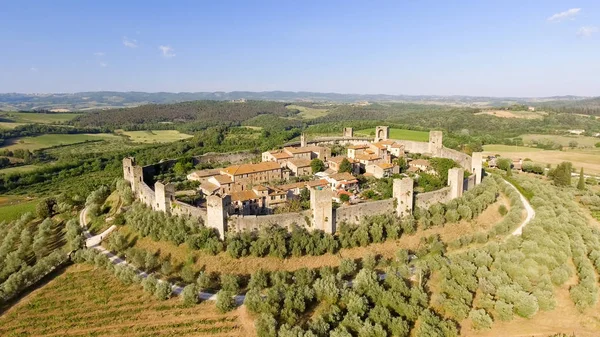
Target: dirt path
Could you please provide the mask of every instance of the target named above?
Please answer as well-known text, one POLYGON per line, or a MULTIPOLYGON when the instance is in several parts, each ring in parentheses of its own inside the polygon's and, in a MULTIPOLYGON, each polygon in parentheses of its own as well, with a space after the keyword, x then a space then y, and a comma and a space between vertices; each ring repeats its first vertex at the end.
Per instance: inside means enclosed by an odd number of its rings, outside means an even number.
POLYGON ((510 186, 512 188, 519 194, 521 201, 522 202, 527 213, 527 215, 523 222, 512 232, 512 235, 517 236, 521 235, 522 233, 523 228, 528 224, 529 224, 531 220, 535 217, 535 211, 529 202, 519 190, 512 184, 505 180, 503 181, 510 186))

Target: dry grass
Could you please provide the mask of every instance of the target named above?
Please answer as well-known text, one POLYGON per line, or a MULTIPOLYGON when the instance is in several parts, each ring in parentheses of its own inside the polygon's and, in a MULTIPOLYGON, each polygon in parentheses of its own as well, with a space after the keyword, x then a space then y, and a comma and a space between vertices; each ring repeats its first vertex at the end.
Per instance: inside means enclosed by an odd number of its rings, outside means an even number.
POLYGON ((284 270, 293 271, 304 267, 309 268, 318 268, 324 266, 338 266, 341 259, 346 258, 358 259, 369 253, 381 255, 389 258, 393 257, 399 248, 414 249, 418 248, 422 238, 439 233, 443 241, 450 242, 468 233, 473 233, 479 231, 486 231, 503 218, 497 211, 501 204, 510 209, 509 200, 502 196, 497 202, 491 205, 474 221, 462 221, 458 223, 419 231, 415 235, 404 236, 397 240, 389 240, 383 243, 373 244, 366 247, 359 247, 341 250, 335 254, 325 254, 321 256, 306 256, 281 259, 274 257, 267 257, 259 258, 250 256, 237 259, 233 258, 226 252, 213 256, 204 253, 191 250, 184 244, 177 246, 171 243, 162 241, 157 242, 148 237, 142 238, 126 226, 119 229, 122 234, 128 236, 130 240, 135 240, 135 246, 153 252, 160 252, 161 257, 171 256, 171 260, 174 265, 185 263, 191 255, 195 257, 197 269, 202 269, 208 272, 250 274, 259 269, 270 270, 284 270))
POLYGON ((190 307, 184 306, 178 297, 163 302, 142 291, 139 285, 125 286, 106 270, 98 269, 86 264, 78 264, 70 267, 62 274, 42 288, 32 292, 0 316, 0 335, 7 336, 246 336, 250 334, 243 329, 249 323, 238 321, 238 311, 225 314, 218 313, 213 302, 206 302, 190 307))
POLYGON ((578 283, 575 275, 571 280, 559 288, 555 288, 555 296, 557 303, 555 310, 547 312, 540 312, 530 319, 526 319, 518 317, 509 322, 495 321, 491 330, 479 332, 473 331, 468 322, 463 325, 462 336, 484 337, 501 336, 509 336, 513 337, 520 336, 548 336, 552 334, 561 332, 569 335, 574 334, 578 337, 595 337, 600 335, 600 302, 593 307, 587 309, 583 312, 578 311, 569 296, 569 287, 578 283))
POLYGON ((541 111, 518 111, 496 110, 487 110, 489 111, 484 111, 474 114, 477 115, 488 115, 495 116, 501 118, 508 118, 531 119, 542 119, 548 113, 541 111))

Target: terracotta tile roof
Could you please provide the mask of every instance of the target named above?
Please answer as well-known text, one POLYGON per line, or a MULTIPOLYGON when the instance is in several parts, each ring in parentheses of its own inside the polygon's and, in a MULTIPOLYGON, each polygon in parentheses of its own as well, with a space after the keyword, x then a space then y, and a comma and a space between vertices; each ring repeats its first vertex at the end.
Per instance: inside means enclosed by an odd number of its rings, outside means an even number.
POLYGON ((381 158, 378 155, 374 154, 357 154, 359 155, 355 155, 355 159, 358 160, 369 160, 367 161, 377 160, 381 158))
POLYGON ((232 192, 231 195, 231 200, 235 202, 236 201, 244 201, 256 199, 258 198, 257 194, 254 191, 250 190, 246 190, 244 191, 232 192))
POLYGON ((291 154, 297 154, 311 152, 313 151, 308 147, 285 147, 284 150, 285 151, 291 154))
POLYGON ((323 186, 328 185, 328 184, 327 180, 323 179, 319 179, 321 180, 315 180, 307 182, 307 184, 305 184, 309 187, 323 186))
POLYGON ((382 143, 381 142, 370 144, 373 145, 373 146, 378 148, 380 149, 384 149, 386 148, 384 144, 380 144, 382 143))
POLYGON ((282 151, 272 151, 270 152, 269 152, 274 158, 279 159, 286 159, 293 158, 293 156, 286 152, 282 151))
POLYGON ((212 193, 216 191, 219 187, 209 182, 205 182, 201 184, 200 187, 203 191, 207 191, 210 193, 212 193))
POLYGON ((221 171, 223 173, 234 176, 245 174, 248 174, 261 172, 274 170, 281 169, 280 165, 275 162, 263 162, 255 164, 249 164, 233 165, 226 168, 221 171))
POLYGON ((253 190, 260 191, 264 191, 269 190, 269 188, 265 186, 261 185, 255 185, 257 186, 253 186, 253 190))
POLYGON ((369 147, 368 144, 360 144, 358 145, 352 145, 347 148, 349 149, 365 149, 369 147))
POLYGON ((345 156, 335 156, 337 157, 332 157, 327 161, 332 162, 339 164, 345 159, 352 163, 353 161, 354 160, 345 156))
POLYGON ((376 165, 383 169, 389 169, 394 167, 394 165, 390 163, 380 163, 376 164, 376 165))
POLYGON ((195 171, 189 175, 192 175, 199 178, 203 178, 212 176, 219 175, 220 173, 220 169, 205 169, 207 170, 203 170, 195 171))
POLYGON ((306 182, 297 182, 295 183, 294 183, 279 185, 276 186, 278 189, 286 191, 294 189, 300 189, 305 187, 306 186, 306 182))
POLYGON ((395 141, 390 139, 386 139, 388 140, 382 140, 378 142, 379 144, 386 145, 391 145, 395 144, 395 141))
POLYGON ((212 177, 220 184, 230 184, 233 182, 230 176, 226 175, 219 175, 212 177))
POLYGON ((356 180, 356 178, 351 174, 347 172, 343 172, 341 173, 337 173, 330 176, 330 178, 335 180, 338 181, 342 181, 346 180, 347 181, 356 180))
POLYGON ((289 163, 297 167, 297 168, 304 167, 309 167, 311 164, 311 160, 307 159, 292 159, 287 162, 289 163))
POLYGON ((404 148, 405 146, 401 144, 397 143, 395 143, 391 145, 391 148, 404 148))

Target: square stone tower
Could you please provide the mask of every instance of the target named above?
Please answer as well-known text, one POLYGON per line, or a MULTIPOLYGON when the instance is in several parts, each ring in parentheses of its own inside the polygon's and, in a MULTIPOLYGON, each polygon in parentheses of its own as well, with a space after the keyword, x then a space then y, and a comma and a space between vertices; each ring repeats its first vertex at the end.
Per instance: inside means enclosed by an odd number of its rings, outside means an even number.
POLYGON ((441 155, 442 150, 443 146, 442 142, 443 140, 443 135, 442 131, 430 131, 429 136, 429 151, 433 157, 440 157, 441 155))
POLYGON ((448 184, 450 187, 450 199, 453 199, 461 197, 463 193, 464 179, 464 172, 463 168, 453 168, 448 171, 448 184))
POLYGON ((413 208, 414 184, 413 179, 407 177, 402 179, 393 179, 393 196, 396 200, 396 213, 399 217, 408 215, 412 214, 413 208))
POLYGON ((159 211, 166 212, 164 213, 170 214, 171 208, 171 201, 173 200, 175 193, 175 185, 171 183, 164 184, 159 181, 155 183, 155 201, 153 205, 153 209, 159 211))
POLYGON ((353 128, 349 127, 345 127, 343 130, 343 137, 346 138, 352 138, 353 136, 353 128))
POLYGON ((228 209, 231 202, 231 197, 228 195, 221 197, 217 195, 212 195, 207 197, 207 217, 206 226, 208 227, 217 229, 219 236, 222 240, 225 238, 225 233, 227 229, 227 223, 228 209))
POLYGON ((375 137, 374 141, 377 142, 384 140, 387 140, 389 137, 389 126, 377 126, 375 132, 375 137))
POLYGON ((475 183, 476 185, 481 183, 483 174, 483 166, 482 161, 483 153, 481 152, 473 152, 472 155, 472 166, 471 164, 473 174, 475 174, 475 183))
POLYGON ((300 137, 300 147, 305 147, 307 146, 307 142, 306 137, 304 133, 302 133, 300 137))
POLYGON ((310 188, 310 204, 313 218, 312 221, 313 228, 322 230, 327 233, 332 234, 335 232, 335 220, 333 217, 332 197, 333 192, 327 188, 322 189, 314 188, 310 188))
POLYGON ((126 157, 124 158, 123 159, 123 174, 124 180, 129 181, 127 182, 133 183, 134 179, 134 174, 135 158, 133 157, 126 157))

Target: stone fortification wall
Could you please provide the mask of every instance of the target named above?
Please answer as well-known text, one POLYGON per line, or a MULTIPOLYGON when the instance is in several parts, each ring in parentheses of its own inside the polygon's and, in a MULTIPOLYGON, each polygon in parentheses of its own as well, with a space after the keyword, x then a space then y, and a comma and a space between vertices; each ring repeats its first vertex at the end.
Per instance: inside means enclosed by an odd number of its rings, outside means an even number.
POLYGON ((138 198, 141 202, 150 207, 153 208, 153 207, 155 203, 155 193, 146 183, 142 181, 136 186, 138 186, 138 190, 136 192, 138 198))
POLYGON ((258 216, 254 215, 235 215, 229 216, 227 224, 228 231, 238 231, 259 229, 262 227, 270 225, 276 225, 290 229, 293 224, 303 227, 309 227, 311 216, 311 209, 297 213, 290 213, 267 215, 258 216))
POLYGON ((206 223, 207 211, 205 208, 196 207, 176 200, 171 202, 171 214, 181 216, 189 216, 193 218, 201 219, 202 223, 206 223))
POLYGON ((249 161, 253 159, 257 155, 250 152, 239 152, 235 153, 207 153, 203 155, 193 157, 194 165, 202 163, 219 163, 228 162, 232 164, 237 164, 249 161))
POLYGON ((369 215, 390 214, 394 214, 394 198, 376 201, 362 203, 354 205, 344 205, 334 210, 334 215, 336 222, 338 225, 342 222, 353 223, 359 223, 361 218, 369 215))
POLYGON ((429 143, 427 142, 423 142, 404 140, 402 140, 392 139, 396 142, 404 146, 406 151, 410 153, 419 153, 428 154, 429 152, 429 143))
POLYGON ((476 185, 476 177, 475 175, 471 175, 464 179, 464 183, 463 188, 465 191, 469 191, 470 190, 476 185))
POLYGON ((438 203, 445 203, 449 201, 450 197, 450 187, 446 187, 439 190, 428 192, 416 194, 415 201, 416 207, 423 208, 428 208, 432 205, 438 203))
POLYGON ((464 153, 454 150, 446 148, 443 148, 441 152, 441 157, 444 158, 452 159, 462 166, 466 171, 472 172, 471 168, 472 164, 472 158, 468 155, 464 153))

